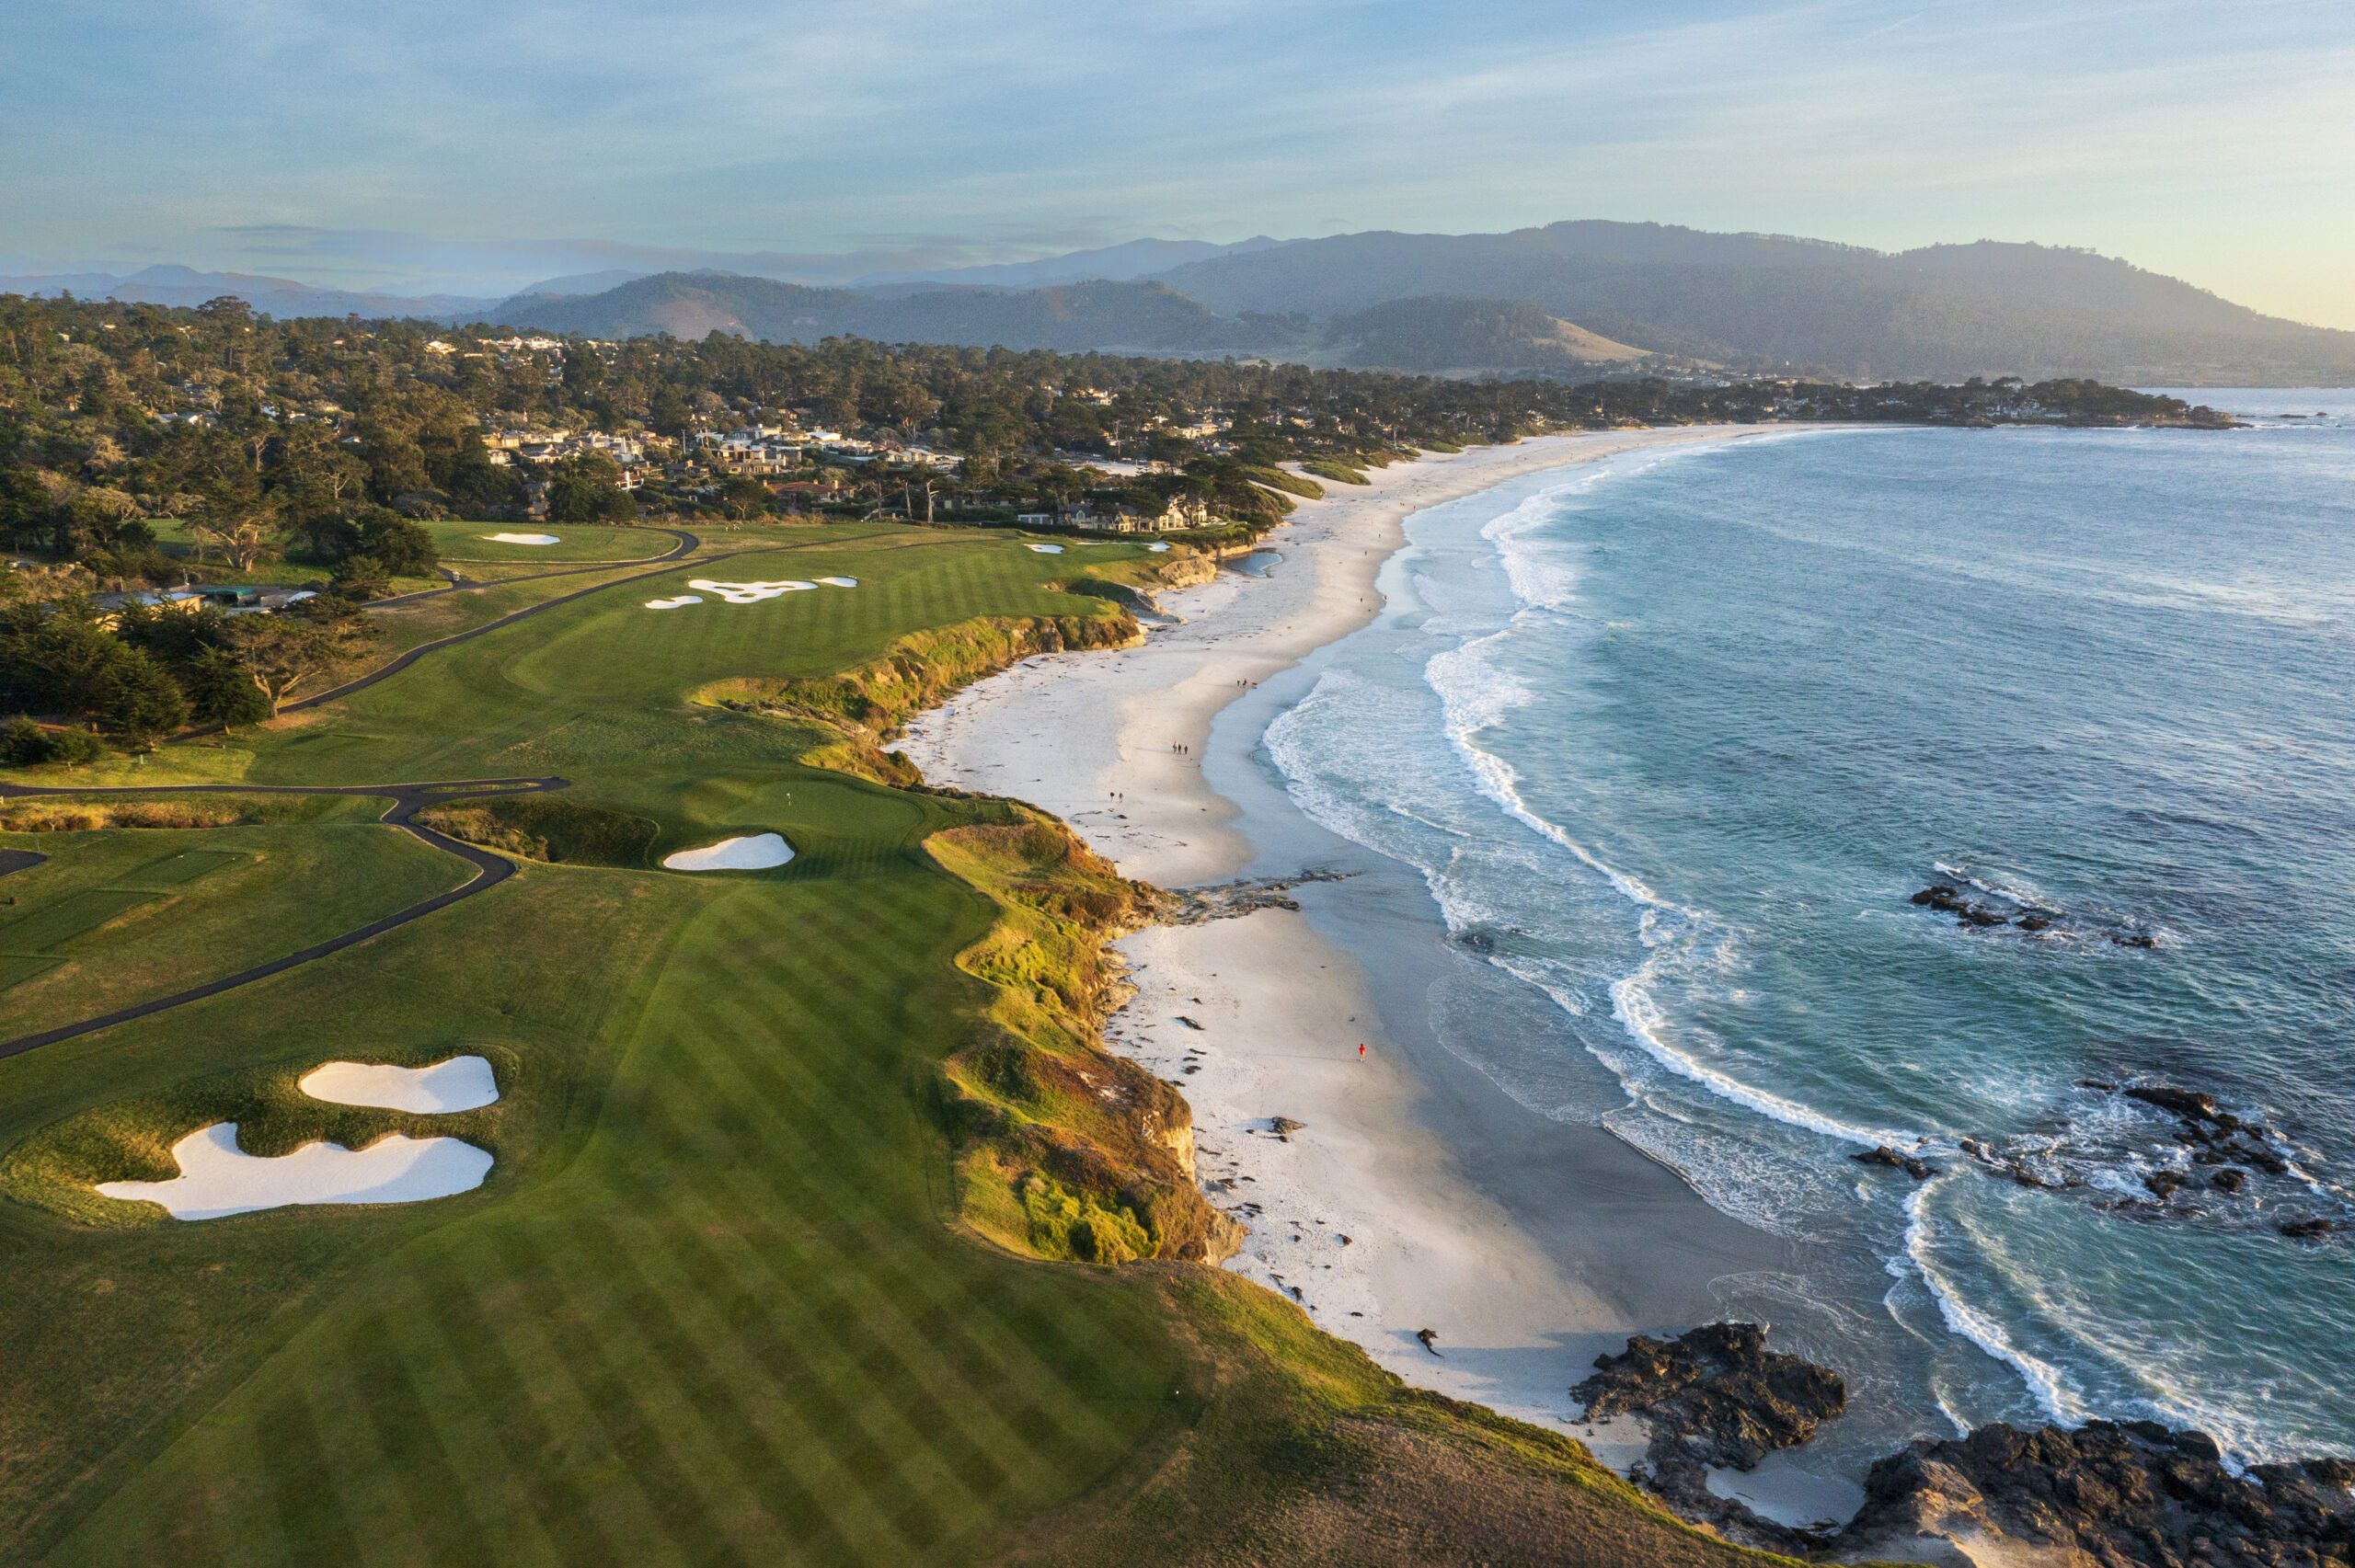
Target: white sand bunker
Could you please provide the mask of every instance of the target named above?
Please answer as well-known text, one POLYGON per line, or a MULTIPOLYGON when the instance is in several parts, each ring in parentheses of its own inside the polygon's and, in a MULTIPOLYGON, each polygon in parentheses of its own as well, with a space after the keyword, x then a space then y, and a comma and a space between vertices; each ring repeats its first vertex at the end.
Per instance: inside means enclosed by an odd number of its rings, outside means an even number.
POLYGON ((705 602, 700 595, 686 594, 674 597, 657 599, 645 601, 645 607, 653 610, 666 610, 705 602))
POLYGON ((830 576, 816 579, 819 583, 838 588, 852 589, 859 586, 857 579, 846 577, 830 576))
POLYGON ((542 546, 561 544, 560 537, 552 534, 539 533, 500 532, 478 537, 493 542, 513 544, 542 546))
POLYGON ((1044 554, 1063 554, 1065 548, 1059 544, 1036 544, 1032 543, 1026 547, 1034 552, 1044 554))
POLYGON ((775 598, 789 592, 814 590, 817 585, 810 581, 795 580, 726 582, 710 579, 697 578, 688 580, 687 588, 717 594, 727 602, 733 604, 750 604, 775 598))
POLYGON ((1148 552, 1156 553, 1166 553, 1171 547, 1167 542, 1157 542, 1147 545, 1148 552))
POLYGON ((491 1065, 481 1056, 464 1055, 422 1068, 341 1061, 327 1062, 299 1079, 298 1089, 312 1098, 338 1104, 430 1114, 452 1113, 483 1107, 500 1099, 491 1065))
POLYGON ((754 835, 732 837, 706 846, 676 852, 665 857, 662 864, 666 868, 685 871, 740 870, 767 869, 785 864, 794 857, 794 852, 780 834, 770 832, 754 835))
POLYGON ((413 1202, 455 1195, 479 1187, 493 1162, 489 1152, 451 1137, 415 1139, 395 1133, 356 1151, 326 1141, 312 1141, 280 1158, 246 1155, 237 1146, 237 1124, 224 1121, 192 1132, 171 1149, 181 1173, 168 1182, 104 1182, 95 1190, 112 1198, 156 1203, 182 1220, 197 1220, 296 1205, 413 1202))

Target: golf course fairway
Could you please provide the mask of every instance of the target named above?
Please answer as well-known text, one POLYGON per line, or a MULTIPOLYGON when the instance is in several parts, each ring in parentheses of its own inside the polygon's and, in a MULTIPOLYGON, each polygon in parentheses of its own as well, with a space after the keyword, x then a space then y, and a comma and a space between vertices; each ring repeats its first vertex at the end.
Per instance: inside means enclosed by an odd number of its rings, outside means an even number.
MULTIPOLYGON (((1169 1161, 1057 1073, 1096 1048, 1102 931, 1074 911, 1144 902, 1046 818, 1002 800, 929 794, 878 742, 898 717, 1005 658, 1134 636, 1116 584, 1148 585, 1168 556, 1129 544, 1044 555, 987 531, 845 524, 744 535, 431 651, 388 679, 234 740, 168 746, 153 765, 176 782, 327 785, 500 778, 559 781, 530 797, 457 799, 419 818, 518 862, 505 881, 352 947, 169 1010, 0 1060, 0 1562, 383 1564, 1537 1561, 1624 1564, 1763 1562, 1671 1521, 1567 1440, 1403 1386, 1273 1295, 1198 1260, 1218 1219, 1169 1161), (190 1223, 97 1193, 97 1183, 168 1181, 177 1140, 228 1121, 247 1155, 446 1137, 491 1157, 480 1186, 414 1203, 290 1207, 190 1223), (298 1082, 328 1059, 426 1068, 462 1055, 490 1064, 497 1100, 438 1115, 315 1099, 298 1082), (716 876, 663 872, 662 859, 757 826, 791 844, 788 863, 716 876), (649 615, 692 578, 859 584, 649 615)), ((188 899, 177 936, 124 911, 75 932, 58 951, 96 970, 133 959, 128 999, 229 973, 466 880, 467 865, 375 819, 368 800, 225 826, 0 834, 51 861, 6 878, 11 922, 108 887, 188 899), (225 858, 178 884, 158 857, 216 848, 225 858)), ((121 1003, 49 983, 40 946, 0 993, 11 1037, 121 1003)), ((1176 1093, 1120 1063, 1165 1115, 1176 1093)), ((0 774, 19 784, 71 782, 43 768, 0 774)))

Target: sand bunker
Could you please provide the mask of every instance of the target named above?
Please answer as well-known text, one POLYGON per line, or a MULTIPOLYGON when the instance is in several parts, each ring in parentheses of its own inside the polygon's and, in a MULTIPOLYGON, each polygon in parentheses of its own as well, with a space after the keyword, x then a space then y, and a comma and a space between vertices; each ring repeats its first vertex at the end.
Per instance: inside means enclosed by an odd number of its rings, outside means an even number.
POLYGON ((686 594, 674 597, 651 600, 644 602, 647 608, 656 610, 665 610, 705 602, 700 595, 686 594))
POLYGON ((513 544, 533 545, 552 545, 561 543, 560 537, 551 534, 538 533, 500 532, 478 537, 493 542, 513 544))
POLYGON ((1063 554, 1064 547, 1058 544, 1034 544, 1026 545, 1031 551, 1043 554, 1063 554))
POLYGON ((246 1154, 237 1147, 237 1123, 223 1121, 190 1134, 171 1148, 181 1174, 167 1182, 104 1182, 95 1189, 109 1198, 156 1203, 182 1220, 196 1220, 296 1205, 411 1202, 454 1195, 479 1187, 493 1162, 489 1152, 451 1137, 414 1139, 396 1133, 356 1151, 325 1140, 307 1143, 283 1157, 263 1158, 246 1154))
POLYGON ((1156 553, 1166 553, 1171 547, 1166 542, 1157 542, 1147 545, 1148 552, 1156 553))
POLYGON ((726 582, 710 579, 696 578, 688 580, 687 588, 717 594, 727 602, 733 604, 751 604, 796 591, 814 590, 817 585, 810 581, 795 580, 726 582))
POLYGON ((786 864, 795 853, 780 834, 770 832, 729 838, 704 847, 676 852, 663 859, 665 868, 685 871, 758 870, 786 864))
POLYGON ((822 577, 815 580, 820 583, 830 586, 847 589, 859 587, 857 579, 845 577, 822 577))
POLYGON ((332 1103, 432 1115, 477 1109, 498 1101, 499 1093, 490 1063, 477 1055, 464 1055, 422 1068, 341 1061, 328 1062, 300 1078, 297 1087, 309 1097, 332 1103))

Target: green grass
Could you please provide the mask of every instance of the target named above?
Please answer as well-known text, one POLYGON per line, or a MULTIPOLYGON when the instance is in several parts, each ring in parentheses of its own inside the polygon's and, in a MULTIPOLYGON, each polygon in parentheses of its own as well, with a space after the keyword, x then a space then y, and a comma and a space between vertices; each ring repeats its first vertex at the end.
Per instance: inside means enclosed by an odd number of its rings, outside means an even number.
MULTIPOLYGON (((716 685, 817 679, 867 666, 913 636, 991 617, 1117 616, 1106 599, 1055 589, 1073 565, 998 533, 876 528, 793 532, 773 551, 605 590, 452 647, 316 716, 166 767, 304 784, 557 773, 572 782, 550 832, 647 823, 645 859, 731 832, 780 830, 799 853, 782 869, 722 876, 527 862, 506 884, 362 946, 174 1012, 0 1062, 0 1561, 64 1564, 964 1563, 1016 1551, 1063 1561, 1370 1560, 1346 1541, 1281 1533, 1353 1453, 1334 1425, 1407 1419, 1454 1453, 1490 1429, 1420 1402, 1273 1297, 1235 1280, 1024 1260, 968 1230, 937 1100, 942 1068, 1015 995, 960 966, 1005 911, 925 849, 943 830, 1009 821, 1003 804, 894 789, 801 760, 833 738, 814 726, 695 702, 716 685), (320 1136, 357 1144, 393 1130, 460 1132, 496 1157, 479 1191, 419 1205, 288 1209, 186 1225, 91 1192, 94 1182, 163 1173, 173 1140, 224 1117, 264 1153, 320 1136), (330 1057, 426 1063, 465 1049, 494 1059, 503 1098, 488 1111, 434 1119, 316 1105, 290 1085, 330 1057), (826 577, 865 586, 650 612, 690 577, 826 577)), ((55 899, 172 866, 165 849, 251 856, 179 884, 148 879, 188 913, 155 956, 224 972, 270 920, 330 924, 322 893, 385 895, 401 864, 354 874, 360 840, 392 830, 334 818, 178 832, 44 836, 58 862, 11 876, 6 890, 55 899)), ((1516 1518, 1532 1488, 1603 1485, 1569 1446, 1550 1438, 1522 1489, 1482 1494, 1516 1518)), ((132 967, 136 910, 84 938, 108 965, 132 967)), ((39 1024, 88 1004, 46 974, 0 996, 41 992, 39 1024)), ((1090 577, 1132 578, 1147 557, 1127 544, 1086 551, 1090 577)), ((1617 1491, 1611 1505, 1664 1540, 1692 1541, 1617 1491)))
POLYGON ((54 949, 137 908, 158 900, 157 894, 109 888, 86 888, 50 900, 30 899, 31 910, 0 924, 0 950, 22 954, 38 953, 54 949))
POLYGON ((57 966, 63 959, 36 956, 0 954, 0 991, 5 991, 57 966))
MULTIPOLYGON (((0 1040, 111 1011, 296 951, 463 882, 472 868, 363 815, 358 820, 243 826, 209 830, 127 830, 33 834, 0 833, 0 847, 36 849, 52 858, 7 878, 0 895, 16 898, 14 908, 0 907, 0 954, 63 959, 0 991, 0 1040)), ((0 1068, 0 1094, 10 1077, 0 1068)))
POLYGON ((449 521, 423 522, 443 560, 454 563, 485 562, 557 565, 594 561, 630 562, 659 555, 677 544, 670 534, 645 528, 533 522, 479 522, 449 521), (557 535, 559 543, 544 546, 501 543, 486 536, 502 532, 557 535))
MULTIPOLYGON (((787 549, 740 564, 741 576, 854 575, 871 586, 658 614, 641 608, 668 580, 593 597, 452 649, 337 707, 327 747, 297 731, 252 737, 251 777, 304 781, 564 772, 580 801, 659 823, 664 849, 743 829, 782 830, 801 853, 780 873, 706 881, 674 874, 528 866, 504 887, 359 949, 186 1010, 0 1063, 0 1130, 13 1205, 0 1210, 0 1519, 25 1519, 17 1548, 61 1562, 149 1554, 272 1562, 331 1551, 361 1561, 774 1560, 792 1542, 815 1561, 957 1560, 962 1543, 1075 1494, 1120 1462, 1166 1400, 1174 1359, 1149 1299, 1090 1271, 1025 1265, 954 1233, 944 1148, 917 1091, 988 995, 953 962, 993 918, 989 902, 935 866, 922 841, 978 807, 892 792, 792 761, 808 731, 689 704, 687 692, 718 679, 828 671, 874 657, 908 630, 993 613, 1109 613, 1047 587, 1063 564, 1004 540, 896 531, 822 551, 787 549), (507 1044, 516 1082, 482 1191, 437 1204, 99 1227, 56 1211, 61 1199, 237 1106, 242 1075, 354 1054, 430 1058, 488 1035, 507 1044)), ((229 869, 189 884, 188 898, 245 875, 229 869)))
POLYGON ((1302 462, 1300 465, 1304 473, 1320 478, 1340 483, 1361 486, 1370 484, 1370 479, 1361 469, 1332 459, 1314 459, 1302 462))

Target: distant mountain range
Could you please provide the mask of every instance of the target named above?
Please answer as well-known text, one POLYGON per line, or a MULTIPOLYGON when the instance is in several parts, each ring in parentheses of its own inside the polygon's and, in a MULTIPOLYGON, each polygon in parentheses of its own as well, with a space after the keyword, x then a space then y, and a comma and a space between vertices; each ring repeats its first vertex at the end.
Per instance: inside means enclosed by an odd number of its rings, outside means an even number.
POLYGON ((697 338, 714 330, 787 342, 845 334, 890 340, 1172 354, 1226 354, 1457 374, 1724 368, 1880 379, 2085 375, 2129 384, 2347 384, 2355 382, 2355 334, 2266 316, 2183 282, 2084 251, 1990 241, 1889 253, 1808 239, 1588 221, 1489 235, 1360 234, 1282 242, 1263 236, 1227 246, 1149 239, 1032 262, 867 277, 838 288, 725 272, 593 273, 551 280, 500 302, 349 293, 274 279, 156 267, 125 277, 0 278, 0 291, 56 292, 184 304, 232 292, 270 315, 403 315, 616 338, 660 331, 697 338))
POLYGON ((67 292, 77 297, 191 307, 223 296, 241 297, 258 312, 278 317, 361 315, 377 317, 417 317, 446 321, 472 318, 500 304, 498 300, 441 294, 421 296, 336 290, 270 276, 199 270, 178 265, 157 265, 129 274, 83 272, 0 277, 0 292, 53 296, 67 292))

